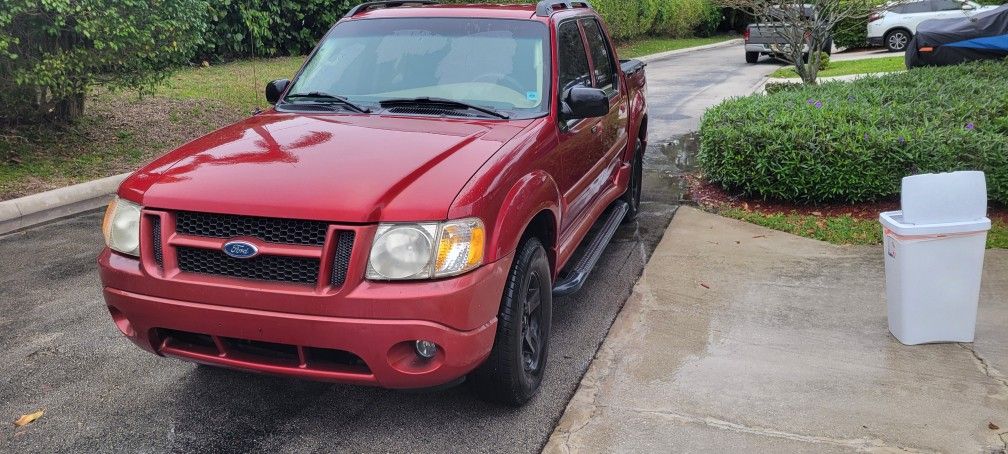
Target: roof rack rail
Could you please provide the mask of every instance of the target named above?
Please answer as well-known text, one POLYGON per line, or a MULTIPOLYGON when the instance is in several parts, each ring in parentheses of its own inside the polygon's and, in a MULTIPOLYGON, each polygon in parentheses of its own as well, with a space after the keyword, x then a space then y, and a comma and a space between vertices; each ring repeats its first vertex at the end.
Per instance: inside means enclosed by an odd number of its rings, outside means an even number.
POLYGON ((372 1, 363 3, 358 5, 353 8, 342 17, 347 18, 352 17, 359 13, 375 8, 392 8, 410 5, 434 5, 440 3, 435 0, 400 0, 398 1, 372 1))
POLYGON ((565 0, 542 0, 537 4, 536 11, 536 15, 542 17, 547 17, 557 10, 565 9, 584 8, 592 9, 592 7, 588 1, 582 0, 573 1, 565 0))

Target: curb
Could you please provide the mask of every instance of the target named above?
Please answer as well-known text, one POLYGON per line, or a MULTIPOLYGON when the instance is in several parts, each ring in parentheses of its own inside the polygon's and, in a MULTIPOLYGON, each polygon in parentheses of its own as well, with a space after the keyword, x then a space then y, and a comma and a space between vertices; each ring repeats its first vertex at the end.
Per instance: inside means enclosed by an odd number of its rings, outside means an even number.
POLYGON ((646 63, 649 63, 665 59, 673 56, 702 50, 733 46, 742 44, 743 40, 740 38, 735 38, 726 41, 674 50, 643 56, 636 58, 646 63))
MULTIPOLYGON (((117 175, 14 199, 0 202, 0 236, 105 206, 120 184, 130 173, 117 175)), ((740 38, 734 38, 727 41, 680 49, 638 57, 638 60, 648 63, 691 52, 738 45, 744 41, 740 38)))
POLYGON ((10 200, 0 202, 0 235, 18 231, 40 224, 49 222, 102 207, 108 203, 109 199, 129 173, 121 174, 10 200))
MULTIPOLYGON (((866 73, 837 76, 822 77, 817 79, 817 83, 822 82, 846 82, 858 79, 870 77, 881 77, 887 75, 900 73, 906 71, 892 71, 890 72, 884 72, 866 73)), ((801 83, 801 79, 796 77, 794 78, 779 78, 769 77, 755 90, 758 92, 765 92, 765 86, 770 83, 792 83, 796 84, 801 83)))

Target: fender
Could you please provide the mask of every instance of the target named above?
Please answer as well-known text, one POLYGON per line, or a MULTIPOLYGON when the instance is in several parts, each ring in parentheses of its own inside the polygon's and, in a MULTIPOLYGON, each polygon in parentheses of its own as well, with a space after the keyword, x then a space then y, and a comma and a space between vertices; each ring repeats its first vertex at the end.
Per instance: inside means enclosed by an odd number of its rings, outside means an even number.
MULTIPOLYGON (((559 232, 557 221, 560 217, 560 192, 558 186, 550 175, 540 169, 522 177, 513 185, 504 198, 493 230, 493 234, 487 249, 491 256, 495 258, 505 256, 516 250, 522 235, 534 217, 544 210, 550 211, 553 216, 553 232, 559 232)), ((550 249, 548 253, 555 259, 556 253, 556 244, 546 246, 550 249)))

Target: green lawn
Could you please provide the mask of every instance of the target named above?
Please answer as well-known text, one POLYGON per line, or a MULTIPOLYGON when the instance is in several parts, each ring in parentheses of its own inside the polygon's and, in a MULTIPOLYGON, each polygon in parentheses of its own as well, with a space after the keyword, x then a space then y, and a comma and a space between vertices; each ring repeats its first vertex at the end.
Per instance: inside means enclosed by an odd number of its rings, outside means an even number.
MULTIPOLYGON (((840 61, 831 61, 827 69, 818 73, 818 77, 827 77, 857 74, 902 71, 906 69, 903 55, 894 57, 872 58, 856 60, 840 61)), ((798 76, 793 67, 788 66, 779 69, 770 75, 771 77, 778 78, 797 78, 798 76)))
POLYGON ((264 59, 246 60, 205 67, 194 67, 180 70, 165 82, 163 86, 157 89, 156 95, 178 100, 197 99, 208 99, 218 101, 250 111, 256 107, 265 107, 264 89, 267 82, 277 79, 291 79, 305 60, 303 56, 264 59))
POLYGON ((721 42, 735 38, 737 36, 727 35, 717 35, 717 36, 698 38, 659 38, 643 39, 622 44, 617 47, 617 52, 620 58, 625 59, 635 58, 646 55, 686 48, 721 42))
MULTIPOLYGON (((876 219, 858 219, 847 215, 832 217, 780 213, 768 214, 736 208, 727 208, 718 213, 724 216, 741 220, 763 226, 772 229, 836 244, 855 245, 868 245, 881 244, 881 227, 876 219)), ((987 248, 1008 248, 1008 223, 1001 221, 995 221, 991 230, 988 234, 987 248)))

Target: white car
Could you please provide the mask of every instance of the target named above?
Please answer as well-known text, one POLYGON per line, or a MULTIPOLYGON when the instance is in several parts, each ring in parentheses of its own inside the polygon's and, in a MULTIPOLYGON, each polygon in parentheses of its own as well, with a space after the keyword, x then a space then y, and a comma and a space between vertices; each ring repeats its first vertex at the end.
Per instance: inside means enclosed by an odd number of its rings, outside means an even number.
POLYGON ((888 4, 883 10, 870 16, 867 28, 868 43, 873 46, 883 46, 894 52, 899 51, 904 51, 920 23, 930 19, 945 19, 970 16, 980 12, 994 9, 998 6, 982 6, 971 1, 951 0, 912 0, 888 4))

